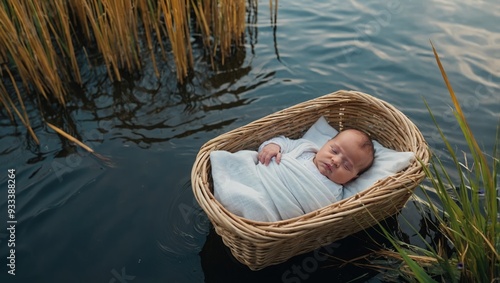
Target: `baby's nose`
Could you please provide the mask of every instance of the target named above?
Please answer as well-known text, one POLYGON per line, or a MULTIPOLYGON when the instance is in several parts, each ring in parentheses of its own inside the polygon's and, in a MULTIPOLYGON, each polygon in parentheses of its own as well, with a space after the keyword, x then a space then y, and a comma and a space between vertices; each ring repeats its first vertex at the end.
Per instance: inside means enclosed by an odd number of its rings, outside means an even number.
POLYGON ((332 162, 334 166, 338 167, 340 163, 340 158, 338 156, 334 155, 333 157, 332 155, 332 162))

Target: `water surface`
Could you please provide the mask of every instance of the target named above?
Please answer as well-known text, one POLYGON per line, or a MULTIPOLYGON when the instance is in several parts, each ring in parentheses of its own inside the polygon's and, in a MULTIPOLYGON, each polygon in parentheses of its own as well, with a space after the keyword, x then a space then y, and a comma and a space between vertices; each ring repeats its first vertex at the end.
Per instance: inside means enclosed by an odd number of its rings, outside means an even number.
MULTIPOLYGON (((213 71, 202 57, 201 48, 195 48, 196 67, 185 86, 176 85, 172 62, 160 67, 161 77, 156 77, 149 61, 145 60, 143 74, 126 77, 122 82, 112 82, 107 78, 104 65, 82 66, 83 86, 75 89, 67 107, 43 113, 46 119, 56 124, 64 123, 68 130, 90 145, 100 154, 113 160, 111 166, 60 137, 41 123, 37 106, 28 105, 34 126, 41 143, 38 147, 30 140, 24 128, 12 125, 3 111, 0 116, 0 138, 1 184, 6 184, 8 167, 16 169, 17 192, 16 197, 16 277, 8 275, 5 263, 0 268, 1 282, 231 282, 324 282, 325 278, 341 283, 358 277, 360 282, 382 280, 369 270, 340 267, 327 261, 320 262, 317 268, 309 264, 311 253, 259 272, 251 272, 233 259, 212 230, 204 213, 196 203, 191 191, 190 173, 198 148, 211 138, 283 108, 341 89, 351 89, 365 92, 393 104, 417 124, 436 155, 441 156, 450 170, 442 143, 425 107, 424 100, 429 104, 445 134, 459 152, 466 146, 453 119, 450 100, 433 56, 429 40, 436 46, 471 126, 485 152, 491 152, 499 118, 500 46, 500 5, 495 1, 381 1, 369 4, 364 1, 280 1, 275 22, 267 1, 259 1, 258 12, 249 18, 245 44, 225 66, 213 71), (305 265, 310 272, 294 273, 294 267, 305 265)), ((372 244, 364 236, 357 234, 322 250, 344 259, 362 253, 372 244)), ((409 241, 419 242, 414 232, 406 225, 392 220, 387 225, 409 241)), ((421 229, 421 217, 411 202, 401 214, 421 229)), ((4 263, 8 254, 6 229, 0 230, 0 255, 4 263)), ((6 196, 0 198, 0 227, 6 227, 7 208, 6 196)))

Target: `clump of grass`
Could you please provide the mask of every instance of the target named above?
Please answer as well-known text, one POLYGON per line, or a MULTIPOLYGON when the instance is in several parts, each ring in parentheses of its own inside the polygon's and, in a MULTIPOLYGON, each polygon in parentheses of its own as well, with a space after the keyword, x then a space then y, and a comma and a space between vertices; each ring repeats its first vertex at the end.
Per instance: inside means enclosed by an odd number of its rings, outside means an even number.
MULTIPOLYGON (((0 107, 4 108, 13 122, 17 117, 28 130, 35 142, 39 143, 33 131, 24 105, 26 100, 31 97, 39 97, 65 105, 70 83, 81 84, 80 67, 76 53, 92 48, 102 55, 102 59, 111 80, 120 80, 124 71, 133 72, 141 69, 142 42, 144 42, 153 63, 155 73, 159 76, 156 57, 159 53, 163 59, 168 58, 166 44, 173 55, 179 83, 183 83, 194 63, 192 54, 191 37, 194 22, 201 28, 205 45, 209 52, 212 65, 217 54, 223 60, 230 55, 232 46, 242 44, 245 27, 246 0, 79 0, 71 1, 61 0, 43 1, 21 0, 5 0, 0 5, 0 77, 0 107), (191 11, 194 11, 195 19, 191 19, 191 11)), ((256 7, 256 0, 251 0, 248 7, 256 7)))
POLYGON ((141 65, 139 54, 138 21, 134 1, 119 0, 113 1, 105 1, 94 0, 90 1, 76 1, 69 7, 77 17, 74 19, 75 25, 79 26, 84 32, 85 37, 88 42, 94 42, 101 54, 111 79, 121 80, 121 69, 132 71, 139 69, 141 65))
POLYGON ((221 0, 217 1, 207 0, 191 0, 190 2, 197 19, 197 23, 203 35, 205 45, 211 59, 212 66, 215 67, 214 60, 218 52, 220 55, 221 63, 224 64, 227 56, 224 54, 229 54, 233 46, 243 44, 243 35, 245 30, 246 16, 246 8, 249 7, 249 14, 251 9, 257 9, 257 0, 252 0, 248 1, 248 6, 246 6, 245 1, 221 0))
POLYGON ((430 282, 500 282, 500 228, 498 204, 499 200, 497 181, 499 158, 497 147, 499 141, 498 130, 492 157, 488 157, 479 146, 469 126, 437 53, 433 45, 432 47, 436 60, 450 95, 453 105, 453 112, 467 144, 469 152, 465 156, 465 160, 461 160, 441 130, 428 105, 428 109, 446 147, 449 156, 453 161, 459 180, 453 180, 451 172, 447 171, 440 159, 434 156, 429 167, 424 166, 426 174, 431 185, 431 189, 423 187, 424 192, 431 190, 438 196, 440 203, 436 204, 431 199, 428 193, 426 202, 438 224, 438 229, 445 239, 432 246, 428 242, 425 250, 397 240, 384 229, 384 233, 393 244, 397 252, 382 251, 377 254, 397 260, 398 275, 407 281, 430 282), (441 248, 445 244, 451 244, 452 252, 446 252, 441 248), (468 159, 473 162, 468 163, 468 159))

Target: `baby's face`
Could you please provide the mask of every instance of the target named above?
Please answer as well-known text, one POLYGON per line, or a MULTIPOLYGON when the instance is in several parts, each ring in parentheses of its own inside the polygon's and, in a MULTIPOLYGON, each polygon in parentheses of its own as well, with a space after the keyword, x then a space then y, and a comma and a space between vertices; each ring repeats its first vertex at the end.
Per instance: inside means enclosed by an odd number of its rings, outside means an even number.
POLYGON ((327 142, 317 153, 314 159, 314 163, 322 175, 324 175, 332 181, 338 184, 345 184, 358 176, 358 173, 370 163, 372 157, 359 147, 362 142, 364 137, 352 131, 345 131, 340 133, 335 137, 327 142))

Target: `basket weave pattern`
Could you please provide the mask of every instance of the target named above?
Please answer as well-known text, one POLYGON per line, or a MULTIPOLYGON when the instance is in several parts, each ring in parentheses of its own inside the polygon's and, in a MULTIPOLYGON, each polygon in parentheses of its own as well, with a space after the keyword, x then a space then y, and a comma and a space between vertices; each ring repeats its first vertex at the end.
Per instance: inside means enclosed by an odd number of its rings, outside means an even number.
POLYGON ((371 226, 387 217, 395 214, 405 205, 413 190, 425 177, 421 163, 416 160, 405 170, 382 180, 358 194, 302 216, 277 222, 258 222, 242 218, 228 211, 214 198, 209 155, 212 150, 224 150, 235 152, 244 149, 256 149, 264 141, 279 135, 284 135, 290 138, 299 138, 320 116, 324 116, 331 126, 340 131, 351 127, 362 130, 386 147, 400 151, 412 151, 423 164, 427 164, 429 159, 428 147, 418 128, 402 113, 387 102, 357 91, 344 91, 340 90, 293 106, 262 118, 210 140, 201 147, 194 164, 191 175, 192 188, 196 199, 208 216, 216 231, 230 249, 235 258, 253 270, 258 270, 270 265, 281 263, 296 255, 308 252, 371 226))

